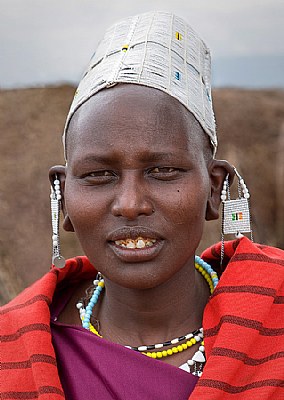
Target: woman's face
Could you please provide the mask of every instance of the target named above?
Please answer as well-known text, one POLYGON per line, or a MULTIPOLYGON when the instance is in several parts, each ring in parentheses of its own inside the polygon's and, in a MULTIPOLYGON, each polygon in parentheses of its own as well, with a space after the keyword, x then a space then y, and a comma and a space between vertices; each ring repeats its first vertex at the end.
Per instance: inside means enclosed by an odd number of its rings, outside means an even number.
POLYGON ((192 267, 194 253, 201 238, 208 200, 211 192, 211 184, 203 149, 204 143, 203 132, 191 114, 176 100, 158 90, 141 86, 126 84, 104 90, 94 96, 81 106, 72 119, 67 136, 67 151, 68 163, 64 193, 66 213, 79 239, 85 253, 93 264, 104 276, 122 286, 136 288, 149 288, 162 284, 183 268, 192 267))

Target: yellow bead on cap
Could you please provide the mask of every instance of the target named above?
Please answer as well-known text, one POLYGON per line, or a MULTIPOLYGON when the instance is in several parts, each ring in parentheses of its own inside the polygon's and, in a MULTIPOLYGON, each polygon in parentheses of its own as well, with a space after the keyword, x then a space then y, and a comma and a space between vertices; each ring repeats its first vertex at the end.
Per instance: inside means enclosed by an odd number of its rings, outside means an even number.
POLYGON ((130 45, 125 45, 123 46, 122 47, 122 51, 126 52, 128 50, 129 46, 130 45))
POLYGON ((178 40, 182 40, 182 35, 178 32, 176 30, 175 35, 176 39, 178 40))

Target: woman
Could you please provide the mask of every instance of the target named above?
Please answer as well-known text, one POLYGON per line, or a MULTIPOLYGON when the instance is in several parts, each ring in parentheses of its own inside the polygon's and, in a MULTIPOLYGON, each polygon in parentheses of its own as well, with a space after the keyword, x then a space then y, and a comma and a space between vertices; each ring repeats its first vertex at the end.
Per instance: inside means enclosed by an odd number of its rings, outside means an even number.
POLYGON ((228 399, 283 399, 283 251, 255 245, 240 233, 250 231, 248 215, 248 191, 239 174, 240 199, 229 199, 229 184, 235 173, 229 163, 214 159, 217 143, 210 91, 210 56, 207 47, 184 21, 169 14, 155 12, 126 19, 108 30, 78 88, 67 119, 63 141, 67 165, 51 168, 53 233, 53 267, 50 272, 1 310, 2 324, 3 371, 2 398, 7 399, 95 399, 228 399), (218 209, 222 199, 223 203, 223 233, 236 232, 240 237, 235 241, 216 245, 204 253, 203 260, 194 255, 201 238, 204 221, 218 218, 218 209), (64 214, 64 229, 76 232, 86 256, 65 261, 61 255, 58 230, 60 203, 64 214))

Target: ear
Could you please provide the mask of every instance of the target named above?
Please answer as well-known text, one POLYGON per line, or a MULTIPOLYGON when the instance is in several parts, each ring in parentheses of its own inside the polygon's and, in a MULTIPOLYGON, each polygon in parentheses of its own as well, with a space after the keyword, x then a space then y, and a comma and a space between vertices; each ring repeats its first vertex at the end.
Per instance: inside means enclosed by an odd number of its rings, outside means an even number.
POLYGON ((223 160, 217 160, 213 159, 208 169, 211 182, 211 192, 207 202, 206 216, 206 220, 213 220, 219 218, 219 208, 221 200, 220 195, 221 197, 221 192, 225 178, 229 173, 229 181, 231 185, 235 174, 233 167, 227 161, 223 160))
POLYGON ((50 168, 49 173, 49 179, 51 183, 52 187, 54 187, 54 180, 57 179, 60 181, 61 197, 62 195, 61 201, 61 205, 64 217, 63 226, 64 230, 74 232, 74 229, 70 219, 67 212, 65 204, 65 195, 64 197, 65 191, 66 170, 65 166, 58 165, 50 168))

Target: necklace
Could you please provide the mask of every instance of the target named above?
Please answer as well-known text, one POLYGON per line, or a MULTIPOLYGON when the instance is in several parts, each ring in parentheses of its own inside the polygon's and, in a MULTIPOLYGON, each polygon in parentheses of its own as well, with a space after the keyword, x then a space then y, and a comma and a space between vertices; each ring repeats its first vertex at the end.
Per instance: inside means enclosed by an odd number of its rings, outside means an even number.
MULTIPOLYGON (((198 349, 190 360, 180 366, 180 368, 199 376, 201 376, 204 364, 206 360, 204 354, 203 329, 201 328, 185 335, 161 343, 149 345, 144 345, 136 347, 132 346, 125 346, 125 347, 135 351, 141 352, 145 355, 152 358, 158 359, 176 354, 189 348, 197 343, 201 342, 198 349), (177 344, 179 344, 166 350, 162 348, 177 344), (149 351, 155 349, 160 351, 149 351), (194 370, 191 372, 192 366, 194 370)), ((78 302, 76 306, 79 311, 83 327, 98 336, 102 338, 97 329, 90 322, 93 308, 97 302, 105 284, 102 275, 98 273, 97 277, 93 282, 95 288, 90 300, 86 308, 85 309, 82 301, 78 302)), ((218 276, 211 266, 199 257, 195 255, 195 267, 197 271, 201 273, 208 284, 211 295, 218 283, 218 276)))
POLYGON ((145 346, 147 345, 145 345, 137 347, 129 346, 125 346, 128 348, 136 351, 143 352, 150 350, 159 349, 169 346, 177 344, 185 340, 193 344, 197 343, 196 342, 201 340, 199 334, 201 334, 201 330, 199 329, 188 334, 162 343, 145 346))

